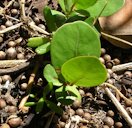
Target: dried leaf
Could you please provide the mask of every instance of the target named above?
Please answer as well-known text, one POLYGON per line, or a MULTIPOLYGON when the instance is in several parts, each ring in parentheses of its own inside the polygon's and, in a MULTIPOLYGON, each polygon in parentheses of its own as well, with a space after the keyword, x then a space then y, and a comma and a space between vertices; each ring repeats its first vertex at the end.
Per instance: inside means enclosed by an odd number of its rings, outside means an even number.
POLYGON ((127 49, 128 48, 132 48, 132 28, 131 30, 132 26, 132 0, 126 0, 125 4, 121 10, 120 10, 116 13, 108 17, 103 17, 99 18, 100 25, 102 29, 103 33, 102 31, 102 36, 106 39, 111 43, 116 46, 127 49))
POLYGON ((132 28, 131 30, 132 26, 132 0, 126 0, 125 4, 122 9, 117 12, 116 13, 112 15, 107 17, 103 17, 99 18, 100 25, 103 31, 105 31, 107 33, 114 35, 132 35, 132 28))
POLYGON ((48 0, 38 0, 34 2, 33 1, 33 6, 38 9, 38 17, 41 19, 43 19, 43 8, 48 4, 48 0))

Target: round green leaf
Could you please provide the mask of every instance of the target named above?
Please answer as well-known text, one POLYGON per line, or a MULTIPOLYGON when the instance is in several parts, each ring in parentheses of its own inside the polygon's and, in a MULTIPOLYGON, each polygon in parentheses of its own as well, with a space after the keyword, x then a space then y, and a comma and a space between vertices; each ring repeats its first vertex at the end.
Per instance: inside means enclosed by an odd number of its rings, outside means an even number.
POLYGON ((97 0, 97 2, 92 6, 86 9, 90 14, 92 17, 98 17, 100 15, 100 16, 108 16, 111 15, 119 10, 124 4, 124 0, 97 0), (101 15, 100 14, 100 12, 103 10, 103 13, 102 11, 101 15), (104 11, 103 9, 104 8, 104 11))
POLYGON ((80 57, 76 57, 71 59, 64 63, 61 69, 62 74, 65 79, 72 84, 74 84, 78 86, 89 87, 96 86, 102 83, 106 80, 107 76, 107 72, 103 65, 101 63, 98 58, 94 57, 82 56, 78 56, 80 57))
POLYGON ((33 38, 29 38, 28 41, 27 46, 32 47, 37 47, 46 43, 49 42, 49 39, 44 37, 31 37, 33 38))
POLYGON ((53 36, 53 38, 51 44, 51 51, 50 49, 51 55, 51 59, 52 63, 55 68, 60 68, 64 62, 65 63, 68 60, 74 57, 79 56, 88 55, 95 56, 99 57, 100 55, 100 40, 98 35, 92 27, 86 23, 82 21, 75 21, 77 22, 69 23, 68 23, 62 26, 57 30, 53 36))
POLYGON ((95 4, 97 0, 73 0, 76 4, 77 9, 85 9, 95 4))

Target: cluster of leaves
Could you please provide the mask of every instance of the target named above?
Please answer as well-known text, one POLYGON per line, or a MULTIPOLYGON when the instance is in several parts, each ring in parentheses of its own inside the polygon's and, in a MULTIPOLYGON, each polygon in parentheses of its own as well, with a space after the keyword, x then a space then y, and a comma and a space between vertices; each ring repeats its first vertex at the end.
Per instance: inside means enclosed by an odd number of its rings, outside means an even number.
POLYGON ((76 99, 81 100, 81 97, 78 91, 78 86, 83 87, 91 87, 96 86, 102 83, 106 80, 107 76, 107 72, 106 70, 99 60, 101 48, 100 37, 99 33, 94 25, 95 22, 99 16, 107 16, 112 14, 122 7, 124 0, 58 0, 59 4, 62 9, 62 11, 53 10, 46 6, 43 11, 44 16, 48 30, 52 35, 49 37, 34 37, 29 39, 27 45, 31 47, 35 47, 36 53, 41 55, 46 53, 50 51, 51 60, 51 64, 47 64, 44 68, 43 74, 48 84, 44 88, 43 92, 43 96, 41 97, 37 103, 26 102, 26 105, 32 105, 36 104, 36 111, 39 112, 42 110, 44 103, 52 110, 58 113, 62 113, 62 110, 59 105, 47 99, 47 95, 51 94, 51 95, 56 97, 56 101, 63 105, 68 105, 72 103, 76 99))

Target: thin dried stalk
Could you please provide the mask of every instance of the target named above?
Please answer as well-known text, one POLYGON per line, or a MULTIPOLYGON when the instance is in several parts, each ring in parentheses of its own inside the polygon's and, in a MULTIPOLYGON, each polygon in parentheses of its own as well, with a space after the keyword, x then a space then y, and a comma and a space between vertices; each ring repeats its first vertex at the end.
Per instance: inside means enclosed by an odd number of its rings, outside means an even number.
POLYGON ((41 28, 35 25, 34 22, 30 22, 29 25, 30 28, 37 31, 46 35, 50 35, 51 34, 41 28))
POLYGON ((122 64, 114 66, 113 65, 112 71, 115 72, 123 71, 128 70, 132 70, 132 62, 127 63, 123 64, 122 64))
POLYGON ((27 92, 26 90, 27 95, 22 99, 19 105, 19 109, 24 112, 25 110, 26 112, 29 107, 26 107, 24 106, 27 101, 28 100, 31 89, 33 83, 37 72, 39 67, 37 63, 33 71, 33 72, 30 76, 28 83, 27 92))
POLYGON ((10 31, 18 28, 22 25, 24 24, 21 22, 19 23, 14 25, 10 27, 6 28, 2 30, 0 30, 0 34, 3 34, 10 31))
POLYGON ((5 10, 9 8, 14 2, 16 0, 11 0, 8 4, 4 9, 5 10))
POLYGON ((29 62, 24 62, 26 63, 22 63, 13 67, 4 69, 0 69, 0 75, 11 74, 23 71, 24 70, 27 68, 28 68, 31 63, 29 62))
POLYGON ((0 60, 0 69, 7 68, 15 67, 16 66, 24 63, 28 60, 0 60))
POLYGON ((104 85, 113 89, 119 94, 119 96, 125 100, 125 102, 128 102, 132 104, 132 100, 131 100, 126 97, 113 85, 108 83, 104 83, 104 85))
POLYGON ((129 116, 127 112, 116 98, 108 88, 106 86, 105 90, 107 94, 118 110, 123 117, 131 128, 132 128, 132 120, 130 116, 129 116))
POLYGON ((25 0, 19 0, 20 7, 21 11, 21 18, 24 20, 26 18, 25 9, 25 0))

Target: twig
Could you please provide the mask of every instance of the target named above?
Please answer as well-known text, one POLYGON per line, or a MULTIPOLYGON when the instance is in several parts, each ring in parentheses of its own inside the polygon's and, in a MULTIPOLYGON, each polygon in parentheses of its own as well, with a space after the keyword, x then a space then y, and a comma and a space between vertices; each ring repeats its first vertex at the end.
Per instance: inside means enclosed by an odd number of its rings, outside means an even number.
POLYGON ((18 65, 21 64, 25 63, 27 60, 0 60, 0 69, 6 68, 10 68, 18 65))
POLYGON ((19 22, 21 21, 17 19, 8 15, 3 15, 6 17, 19 22))
POLYGON ((11 6, 15 0, 11 0, 8 4, 4 9, 5 10, 11 6))
POLYGON ((27 113, 29 109, 29 107, 26 107, 24 106, 27 101, 29 97, 29 95, 28 95, 24 97, 23 98, 20 103, 18 107, 20 111, 21 110, 23 113, 27 113))
POLYGON ((55 112, 53 112, 51 116, 49 118, 45 126, 43 127, 45 128, 49 128, 52 121, 55 114, 55 112))
POLYGON ((125 100, 125 102, 128 102, 132 104, 132 100, 129 99, 124 96, 114 85, 108 83, 104 83, 104 85, 113 89, 119 94, 119 96, 125 100))
POLYGON ((15 0, 11 0, 4 8, 0 8, 0 15, 6 14, 5 13, 5 12, 8 8, 9 7, 12 5, 15 0))
POLYGON ((30 28, 37 31, 46 35, 50 35, 51 34, 41 28, 35 25, 34 22, 30 22, 29 25, 30 28))
POLYGON ((3 34, 10 31, 18 28, 22 25, 24 24, 21 22, 19 23, 14 25, 10 27, 6 28, 2 30, 0 30, 0 34, 3 34))
POLYGON ((28 86, 26 91, 28 95, 30 93, 31 89, 32 86, 37 72, 39 67, 38 61, 37 64, 36 64, 32 74, 31 74, 28 82, 28 86))
POLYGON ((26 112, 29 107, 26 107, 24 106, 27 101, 29 97, 29 94, 31 90, 32 85, 34 81, 37 71, 39 67, 37 63, 36 65, 33 72, 30 76, 29 78, 27 90, 26 91, 27 95, 22 99, 19 105, 19 109, 24 112, 25 110, 26 112))
POLYGON ((112 35, 108 34, 104 32, 101 32, 101 35, 106 37, 112 39, 122 42, 127 45, 131 46, 132 48, 132 43, 129 42, 125 40, 112 35))
POLYGON ((4 69, 0 69, 0 75, 11 74, 23 71, 24 69, 25 71, 26 67, 27 69, 30 64, 30 62, 27 62, 20 64, 13 67, 4 69))
POLYGON ((106 86, 105 90, 107 94, 114 104, 123 117, 126 121, 131 128, 132 126, 132 119, 131 118, 123 107, 120 103, 116 98, 106 86))
POLYGON ((25 0, 19 0, 20 7, 21 11, 21 17, 23 21, 26 17, 25 10, 25 0))
POLYGON ((122 64, 114 66, 113 65, 112 71, 115 72, 123 71, 128 70, 132 70, 132 62, 127 63, 123 64, 122 64))

